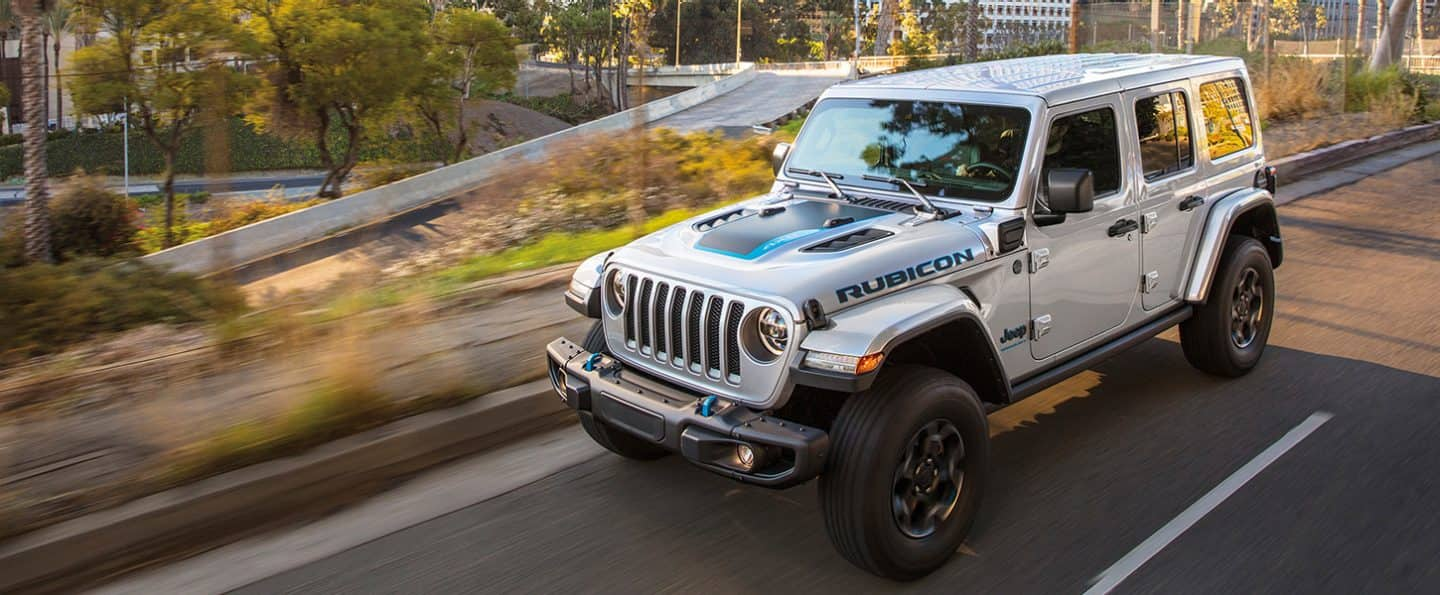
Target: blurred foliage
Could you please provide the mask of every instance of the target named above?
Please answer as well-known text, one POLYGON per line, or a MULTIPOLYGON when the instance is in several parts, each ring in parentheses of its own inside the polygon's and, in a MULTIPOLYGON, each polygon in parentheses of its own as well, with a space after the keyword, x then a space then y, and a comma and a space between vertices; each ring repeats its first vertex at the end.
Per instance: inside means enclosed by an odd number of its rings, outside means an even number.
MULTIPOLYGON (((140 213, 135 202, 108 190, 100 179, 79 174, 58 185, 49 204, 53 250, 62 259, 81 257, 109 257, 129 254, 137 251, 136 236, 139 227, 140 213)), ((13 267, 23 265, 23 217, 8 217, 0 234, 0 266, 13 267)))
POLYGON ((232 286, 148 266, 137 260, 102 260, 85 258, 57 265, 36 264, 0 269, 0 327, 7 330, 0 334, 0 363, 52 352, 107 332, 114 332, 151 324, 175 324, 200 321, 217 321, 245 310, 243 296, 232 286))
POLYGON ((550 232, 532 243, 490 254, 473 257, 456 266, 442 270, 435 277, 441 291, 449 290, 459 285, 506 273, 539 268, 575 261, 578 255, 595 254, 622 246, 645 234, 651 233, 700 214, 704 209, 676 209, 647 220, 639 229, 624 227, 583 232, 550 232))
POLYGON ((264 220, 320 204, 322 200, 316 199, 300 202, 293 202, 272 199, 257 201, 232 201, 219 208, 217 213, 210 217, 205 235, 214 235, 249 225, 264 220))
POLYGON ((1255 80, 1255 95, 1261 120, 1267 123, 1308 118, 1335 109, 1329 93, 1332 68, 1325 64, 1319 64, 1303 58, 1280 58, 1273 63, 1268 78, 1262 75, 1255 80))

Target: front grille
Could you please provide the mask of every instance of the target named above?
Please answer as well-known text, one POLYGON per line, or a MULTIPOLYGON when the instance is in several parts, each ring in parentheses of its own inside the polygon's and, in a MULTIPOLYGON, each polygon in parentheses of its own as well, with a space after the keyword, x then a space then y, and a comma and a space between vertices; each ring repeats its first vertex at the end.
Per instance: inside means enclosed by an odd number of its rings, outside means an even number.
POLYGON ((741 381, 741 348, 739 338, 740 328, 747 306, 740 300, 698 288, 652 278, 638 274, 630 274, 627 280, 627 303, 623 314, 624 346, 634 355, 714 381, 738 386, 741 381))

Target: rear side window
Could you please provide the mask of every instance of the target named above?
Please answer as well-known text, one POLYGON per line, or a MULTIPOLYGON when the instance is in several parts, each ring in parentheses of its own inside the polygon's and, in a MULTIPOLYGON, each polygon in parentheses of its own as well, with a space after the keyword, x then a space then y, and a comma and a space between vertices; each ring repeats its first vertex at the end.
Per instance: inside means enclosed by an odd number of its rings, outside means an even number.
POLYGON ((1211 159, 1217 159, 1251 147, 1254 143, 1254 130, 1242 82, 1237 77, 1203 84, 1200 87, 1200 97, 1205 125, 1205 131, 1211 159))
POLYGON ((1184 94, 1178 91, 1138 100, 1135 109, 1139 143, 1145 179, 1152 180, 1190 168, 1193 164, 1193 152, 1190 138, 1188 108, 1184 94))
POLYGON ((1114 110, 1107 107, 1059 118, 1053 121, 1050 128, 1042 171, 1047 171, 1054 168, 1081 168, 1091 170, 1096 196, 1119 190, 1121 181, 1118 135, 1114 110))

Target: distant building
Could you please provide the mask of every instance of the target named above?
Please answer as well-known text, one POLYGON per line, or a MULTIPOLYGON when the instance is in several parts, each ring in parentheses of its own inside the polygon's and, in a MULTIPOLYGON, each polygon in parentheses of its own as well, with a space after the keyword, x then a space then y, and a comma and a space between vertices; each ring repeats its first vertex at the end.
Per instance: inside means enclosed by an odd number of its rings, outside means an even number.
POLYGON ((1067 33, 1071 17, 1069 0, 980 0, 981 11, 990 24, 982 47, 1002 46, 1014 42, 1028 43, 1044 39, 1063 39, 1067 33))

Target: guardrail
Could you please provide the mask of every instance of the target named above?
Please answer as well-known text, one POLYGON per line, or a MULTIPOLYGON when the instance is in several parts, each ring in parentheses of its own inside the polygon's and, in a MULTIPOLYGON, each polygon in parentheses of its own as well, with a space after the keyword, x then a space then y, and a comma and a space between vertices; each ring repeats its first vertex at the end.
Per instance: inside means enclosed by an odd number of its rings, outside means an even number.
POLYGON ((740 87, 754 78, 755 70, 752 63, 742 63, 736 72, 728 77, 606 117, 409 178, 168 249, 143 257, 146 262, 196 274, 212 274, 262 260, 379 220, 385 219, 453 196, 483 182, 496 173, 513 166, 516 159, 537 160, 544 157, 549 149, 559 143, 590 134, 625 130, 652 122, 707 101, 740 87))

